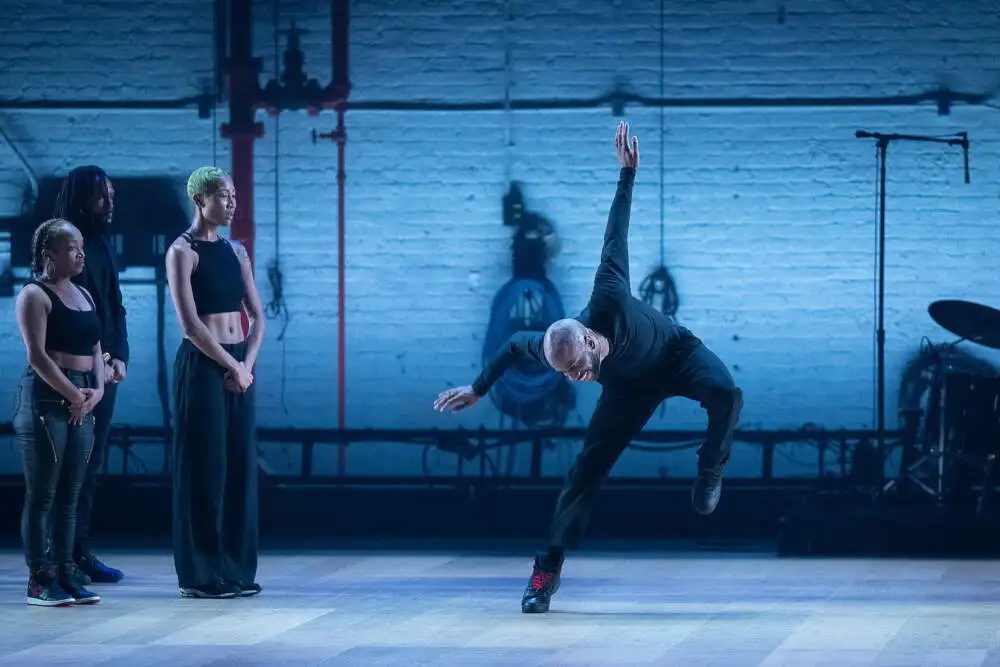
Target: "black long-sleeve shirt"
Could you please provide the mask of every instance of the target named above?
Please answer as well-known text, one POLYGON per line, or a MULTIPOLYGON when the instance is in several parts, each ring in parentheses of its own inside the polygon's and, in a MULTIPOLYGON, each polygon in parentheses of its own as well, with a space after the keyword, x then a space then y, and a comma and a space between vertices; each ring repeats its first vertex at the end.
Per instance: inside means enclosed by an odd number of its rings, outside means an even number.
MULTIPOLYGON (((596 380, 605 387, 618 384, 639 387, 656 383, 663 375, 664 368, 671 360, 671 353, 682 338, 689 345, 697 340, 690 332, 676 324, 671 318, 634 297, 631 292, 629 267, 628 236, 635 168, 621 168, 616 195, 612 203, 606 228, 601 258, 588 306, 575 319, 607 338, 610 346, 609 354, 602 362, 596 380)), ((520 332, 513 335, 484 367, 471 387, 481 397, 511 367, 523 359, 530 359, 551 370, 543 351, 544 332, 520 332)))
POLYGON ((123 302, 118 273, 113 251, 106 237, 99 233, 87 233, 84 239, 85 265, 84 271, 72 280, 87 289, 92 296, 101 325, 101 350, 114 358, 128 364, 130 352, 126 322, 126 312, 123 302))

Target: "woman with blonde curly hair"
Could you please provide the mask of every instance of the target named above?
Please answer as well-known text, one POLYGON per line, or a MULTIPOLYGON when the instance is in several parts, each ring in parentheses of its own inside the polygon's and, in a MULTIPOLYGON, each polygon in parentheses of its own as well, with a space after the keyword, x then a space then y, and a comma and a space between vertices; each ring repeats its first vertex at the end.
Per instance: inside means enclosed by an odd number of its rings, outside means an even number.
POLYGON ((230 226, 236 210, 236 194, 232 179, 217 167, 202 167, 191 173, 186 190, 195 210, 192 226, 170 245, 166 257, 167 278, 173 303, 185 336, 176 354, 173 379, 175 410, 173 453, 173 535, 175 567, 182 597, 229 598, 260 593, 260 586, 256 582, 258 531, 254 387, 252 370, 260 349, 264 330, 263 310, 246 249, 219 236, 219 228, 230 226), (245 310, 251 323, 248 335, 244 335, 241 316, 245 310))

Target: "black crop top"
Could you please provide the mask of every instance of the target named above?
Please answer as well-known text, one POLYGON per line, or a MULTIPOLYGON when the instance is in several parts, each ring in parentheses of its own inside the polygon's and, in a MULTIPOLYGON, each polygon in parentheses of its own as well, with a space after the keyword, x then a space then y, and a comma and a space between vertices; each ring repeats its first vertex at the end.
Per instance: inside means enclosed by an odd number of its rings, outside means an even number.
POLYGON ((191 276, 191 286, 198 316, 211 314, 241 312, 245 292, 240 261, 228 240, 220 238, 215 241, 208 241, 194 238, 190 233, 186 232, 181 235, 186 239, 199 258, 198 264, 191 276))
POLYGON ((90 310, 77 310, 68 307, 53 290, 37 280, 32 280, 28 283, 37 285, 48 295, 52 305, 46 324, 46 349, 78 356, 93 356, 95 346, 101 339, 101 325, 97 315, 94 303, 88 294, 74 283, 75 288, 80 290, 90 305, 90 310))

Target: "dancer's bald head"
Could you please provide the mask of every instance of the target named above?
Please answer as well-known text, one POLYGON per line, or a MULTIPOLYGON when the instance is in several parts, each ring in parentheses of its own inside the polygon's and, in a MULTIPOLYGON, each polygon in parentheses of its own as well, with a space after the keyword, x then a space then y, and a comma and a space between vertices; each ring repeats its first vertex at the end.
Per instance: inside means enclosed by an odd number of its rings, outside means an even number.
POLYGON ((600 360, 597 342, 592 332, 576 319, 563 319, 555 322, 546 329, 543 341, 543 350, 546 358, 553 369, 575 380, 596 380, 600 360))

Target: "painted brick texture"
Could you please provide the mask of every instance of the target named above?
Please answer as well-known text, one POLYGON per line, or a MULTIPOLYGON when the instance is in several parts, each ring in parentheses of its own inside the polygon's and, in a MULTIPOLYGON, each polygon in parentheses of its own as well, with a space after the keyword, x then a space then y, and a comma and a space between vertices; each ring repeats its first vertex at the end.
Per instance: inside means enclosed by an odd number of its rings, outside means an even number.
MULTIPOLYGON (((661 209, 665 242, 662 251, 681 292, 678 317, 725 360, 745 393, 744 428, 873 427, 874 145, 854 138, 855 129, 922 134, 969 132, 971 184, 964 184, 961 150, 922 144, 894 144, 889 155, 886 323, 889 423, 895 423, 895 390, 922 337, 950 340, 926 315, 935 298, 962 298, 1000 306, 995 267, 1000 153, 997 108, 957 106, 945 117, 929 104, 903 107, 625 108, 642 145, 630 238, 634 288, 660 261, 661 209)), ((665 3, 662 65, 659 3, 453 1, 447 2, 354 2, 351 9, 351 100, 455 103, 503 100, 508 80, 512 99, 566 100, 597 97, 618 85, 640 95, 674 98, 831 98, 920 94, 944 85, 966 93, 990 92, 1000 73, 999 16, 976 3, 885 2, 754 2, 685 0, 665 3)), ((549 268, 569 313, 585 306, 617 173, 612 138, 617 118, 603 109, 452 112, 356 110, 347 115, 347 425, 391 428, 499 425, 499 416, 488 401, 460 416, 440 416, 429 408, 438 390, 476 377, 493 294, 510 276, 510 231, 501 225, 501 200, 510 178, 523 182, 528 207, 555 222, 561 249, 549 268)), ((271 320, 258 372, 260 424, 269 426, 332 427, 336 425, 336 146, 310 138, 333 127, 332 117, 287 112, 277 120, 261 115, 267 134, 256 146, 257 279, 265 304, 273 297, 265 269, 275 259, 276 217, 289 325, 279 343, 280 320, 271 320)), ((211 4, 178 0, 141 6, 125 2, 23 4, 0 28, 0 99, 165 99, 195 95, 213 78, 211 4)), ((181 185, 190 169, 215 160, 228 167, 228 141, 213 138, 228 112, 221 106, 215 121, 198 119, 195 109, 153 112, 0 110, 0 125, 39 175, 60 174, 83 162, 98 162, 114 175, 169 174, 181 185)), ((128 382, 119 395, 118 422, 161 424, 156 388, 155 299, 152 287, 126 286, 134 354, 128 382)), ((280 23, 303 26, 307 73, 325 85, 330 77, 329 7, 324 3, 281 2, 280 23)), ((351 449, 349 465, 353 472, 394 473, 419 471, 421 449, 375 444, 351 449)), ((0 299, 0 394, 7 395, 24 364, 10 299, 0 299)), ((694 463, 691 454, 625 454, 618 474, 686 474, 694 463)), ((0 145, 0 215, 16 215, 27 181, 16 159, 0 145)), ((268 79, 274 74, 274 3, 256 2, 254 40, 268 79)), ((657 415, 651 427, 700 429, 705 419, 698 405, 678 398, 657 415)), ((585 424, 598 393, 596 387, 581 387, 572 426, 585 424)), ((735 474, 757 474, 760 453, 740 445, 735 474)), ((545 459, 548 472, 561 473, 575 444, 545 459)), ((171 361, 180 333, 167 305, 167 356, 171 361)), ((295 451, 274 449, 275 468, 294 466, 295 451)), ((450 471, 454 459, 438 454, 435 471, 450 471)), ((790 475, 811 472, 778 459, 790 475)), ((332 451, 318 462, 332 469, 332 451)))

